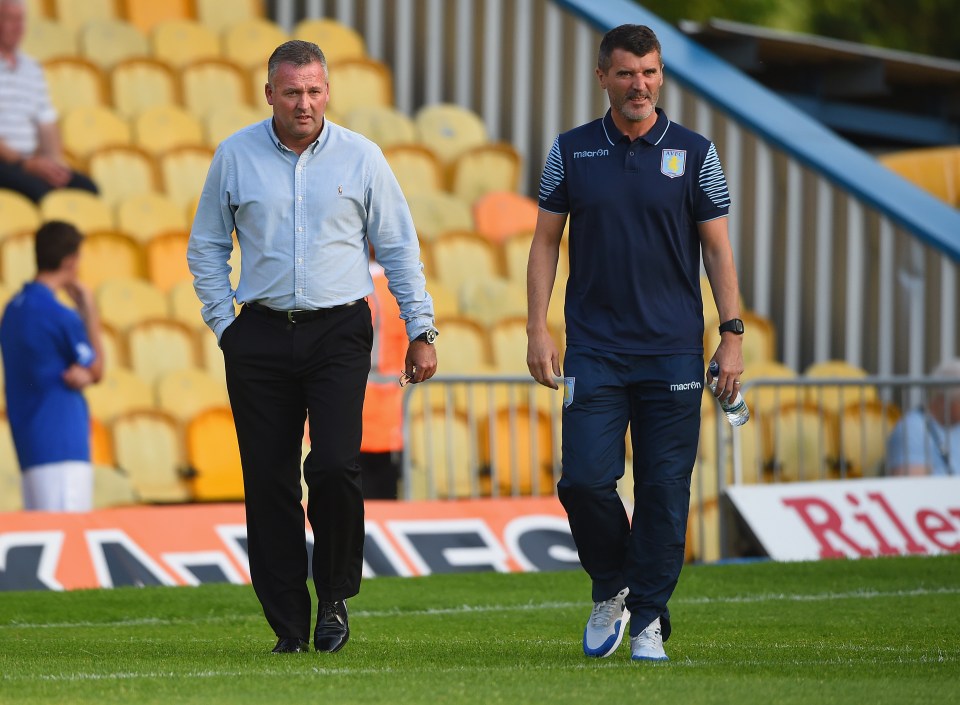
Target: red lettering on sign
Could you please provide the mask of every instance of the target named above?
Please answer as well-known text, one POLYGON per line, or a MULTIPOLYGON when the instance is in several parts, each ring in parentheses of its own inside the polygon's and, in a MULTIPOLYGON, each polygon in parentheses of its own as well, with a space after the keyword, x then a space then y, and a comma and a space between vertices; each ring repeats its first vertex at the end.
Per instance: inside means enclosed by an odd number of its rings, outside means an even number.
MULTIPOLYGON (((868 514, 860 512, 853 515, 856 520, 865 525, 867 529, 877 542, 879 555, 899 555, 899 551, 894 547, 889 544, 872 519, 868 514)), ((852 494, 847 494, 846 498, 849 503, 855 507, 859 507, 859 500, 852 494)))
POLYGON ((952 552, 960 552, 960 541, 950 544, 944 542, 938 536, 941 534, 949 532, 957 532, 957 528, 950 522, 948 518, 937 512, 932 510, 919 510, 916 515, 916 521, 918 526, 930 542, 947 551, 952 552))
POLYGON ((867 497, 879 504, 904 538, 906 542, 905 548, 908 553, 915 554, 926 554, 928 549, 916 542, 903 523, 890 506, 883 495, 877 492, 867 493, 867 497))
POLYGON ((808 529, 820 545, 819 558, 840 558, 845 557, 844 553, 830 544, 829 535, 834 534, 836 538, 845 543, 861 557, 867 557, 873 555, 869 550, 861 546, 845 533, 842 526, 842 517, 824 500, 815 497, 783 499, 783 504, 795 510, 808 529), (823 513, 823 518, 819 520, 812 515, 817 510, 823 513))

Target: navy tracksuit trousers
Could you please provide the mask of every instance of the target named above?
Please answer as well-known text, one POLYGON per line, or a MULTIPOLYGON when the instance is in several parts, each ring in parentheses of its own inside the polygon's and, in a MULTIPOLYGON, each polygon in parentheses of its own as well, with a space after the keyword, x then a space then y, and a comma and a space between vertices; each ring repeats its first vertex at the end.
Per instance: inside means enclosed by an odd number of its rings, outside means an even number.
POLYGON ((670 635, 667 603, 675 588, 683 565, 691 477, 699 439, 701 397, 705 383, 703 357, 696 354, 642 356, 613 353, 572 345, 566 351, 564 369, 566 387, 563 413, 562 476, 558 484, 559 497, 566 510, 582 565, 592 580, 593 601, 609 599, 626 586, 631 590, 625 604, 631 613, 630 636, 637 636, 651 621, 661 616, 664 639, 670 635), (633 448, 634 498, 633 518, 629 520, 615 487, 625 468, 625 434, 629 423, 633 448))

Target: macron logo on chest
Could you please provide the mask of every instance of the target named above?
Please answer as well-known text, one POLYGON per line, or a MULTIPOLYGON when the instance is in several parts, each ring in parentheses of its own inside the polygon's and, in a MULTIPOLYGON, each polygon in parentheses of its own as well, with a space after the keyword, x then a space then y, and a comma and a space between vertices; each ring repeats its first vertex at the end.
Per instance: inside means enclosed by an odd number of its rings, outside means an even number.
POLYGON ((574 151, 572 155, 574 159, 585 158, 591 158, 609 156, 609 149, 600 148, 595 150, 574 151))

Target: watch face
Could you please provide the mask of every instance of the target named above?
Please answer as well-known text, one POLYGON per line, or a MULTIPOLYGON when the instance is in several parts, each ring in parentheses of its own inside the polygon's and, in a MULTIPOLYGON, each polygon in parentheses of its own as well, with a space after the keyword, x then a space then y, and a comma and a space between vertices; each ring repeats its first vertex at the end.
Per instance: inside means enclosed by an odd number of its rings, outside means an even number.
POLYGON ((733 319, 723 323, 719 329, 721 333, 726 332, 732 332, 738 335, 742 335, 744 332, 744 326, 742 320, 738 319, 733 319))
POLYGON ((425 336, 426 334, 426 340, 429 344, 433 344, 438 336, 438 331, 431 329, 426 331, 425 336))

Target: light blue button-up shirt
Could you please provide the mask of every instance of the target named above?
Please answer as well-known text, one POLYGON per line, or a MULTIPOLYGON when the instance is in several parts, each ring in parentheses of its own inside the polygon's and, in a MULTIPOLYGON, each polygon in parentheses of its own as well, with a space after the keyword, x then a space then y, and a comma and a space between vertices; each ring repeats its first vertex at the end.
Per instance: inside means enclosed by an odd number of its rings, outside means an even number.
POLYGON ((396 297, 410 340, 434 325, 433 301, 426 291, 417 236, 410 212, 398 183, 378 146, 362 136, 326 120, 317 140, 299 156, 281 143, 268 119, 237 132, 222 142, 213 157, 192 227, 187 257, 205 322, 219 338, 235 318, 234 299, 239 303, 254 302, 279 310, 328 308, 357 300, 374 292, 369 269, 369 242, 386 273, 390 292, 396 297), (242 262, 237 290, 231 287, 229 261, 235 230, 242 262))

